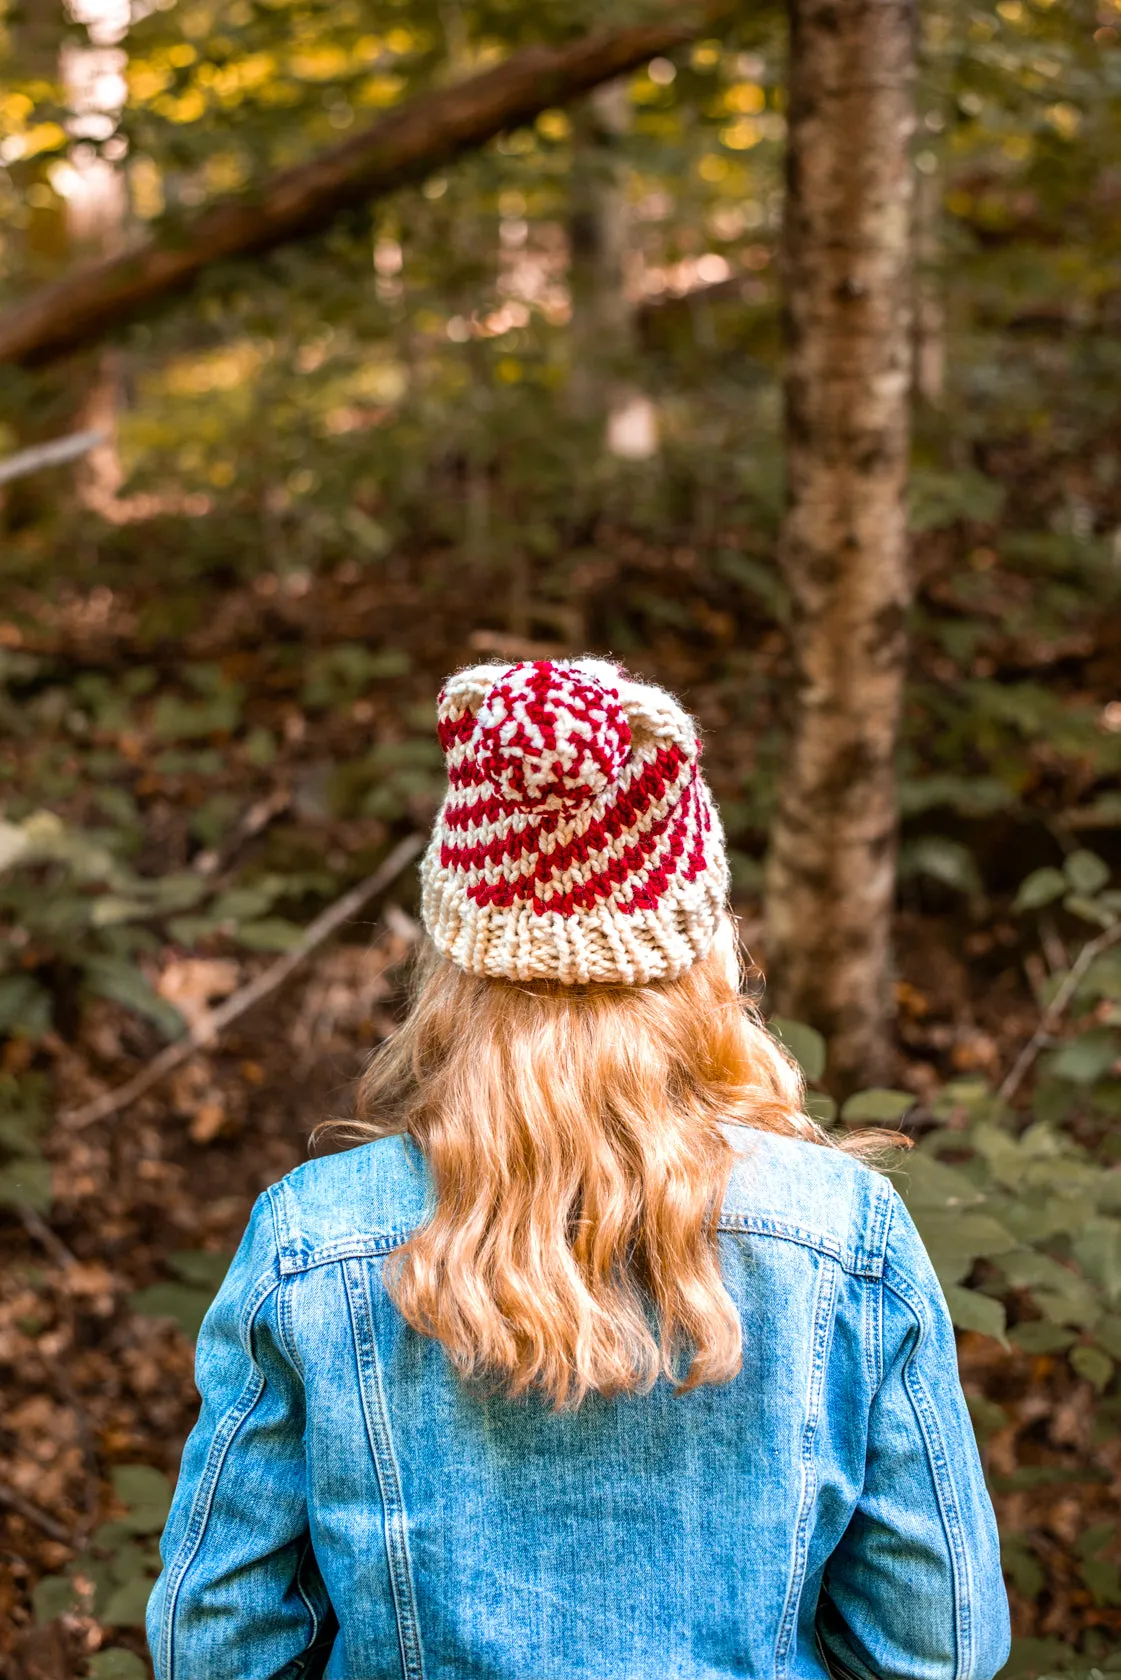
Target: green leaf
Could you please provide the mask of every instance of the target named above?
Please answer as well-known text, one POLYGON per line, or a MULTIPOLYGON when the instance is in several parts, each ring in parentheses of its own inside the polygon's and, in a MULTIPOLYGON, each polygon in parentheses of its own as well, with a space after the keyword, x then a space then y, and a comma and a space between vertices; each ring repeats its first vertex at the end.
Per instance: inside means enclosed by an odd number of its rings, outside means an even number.
POLYGON ((1067 1672, 1078 1660, 1076 1649, 1064 1640, 1052 1638, 1012 1638, 1009 1661, 1000 1673, 1000 1680, 1024 1680, 1028 1677, 1047 1677, 1067 1672))
POLYGON ((1096 1323, 1094 1329, 1095 1341, 1116 1360, 1121 1361, 1121 1316, 1107 1314, 1096 1323))
POLYGON ((1030 1599, 1036 1598, 1046 1584, 1046 1576, 1037 1556, 1024 1535, 1015 1534, 1001 1539, 1001 1562, 1003 1570, 1018 1592, 1030 1599))
POLYGON ((1060 870, 1053 868, 1041 868, 1033 872, 1022 881, 1011 908, 1017 912, 1041 908, 1053 902, 1068 891, 1067 879, 1060 870))
POLYGON ((1062 869, 1072 891, 1079 894, 1092 895, 1105 885, 1110 875, 1109 867, 1100 856, 1086 849, 1080 849, 1067 856, 1062 869))
POLYGON ((235 937, 238 944, 248 949, 266 952, 282 952, 290 950, 299 943, 304 931, 298 924, 281 917, 267 917, 243 923, 237 928, 235 937))
POLYGON ((93 1654, 88 1661, 88 1674, 91 1680, 146 1680, 149 1671, 141 1658, 131 1651, 122 1647, 107 1647, 93 1654))
POLYGON ((1121 1054, 1121 1038, 1107 1027, 1091 1029, 1066 1044, 1050 1059, 1049 1070, 1052 1075, 1083 1085, 1091 1084, 1108 1071, 1121 1054))
POLYGON ((1096 1555, 1111 1544, 1116 1534, 1117 1526, 1116 1522, 1108 1520, 1094 1524, 1082 1533, 1075 1543, 1074 1550, 1079 1558, 1088 1559, 1096 1555))
POLYGON ((1025 1464, 1005 1475, 995 1475, 992 1479, 994 1488, 1001 1492, 1058 1485, 1099 1484, 1113 1480, 1107 1472, 1093 1466, 1078 1466, 1025 1464))
POLYGON ((190 1339, 195 1339, 214 1292, 183 1283, 162 1282, 146 1287, 132 1293, 129 1298, 133 1310, 145 1316, 173 1319, 190 1339))
POLYGON ((931 1104, 931 1111, 937 1119, 949 1119, 957 1109, 963 1109, 968 1113, 975 1113, 991 1101, 992 1095, 989 1085, 982 1079, 962 1079, 948 1082, 935 1096, 931 1104))
POLYGON ((1064 908, 1070 913, 1101 928, 1112 927, 1118 919, 1116 913, 1101 901, 1076 894, 1068 894, 1063 901, 1064 908))
POLYGON ((275 736, 271 731, 261 725, 250 730, 244 741, 243 750, 246 758, 255 768, 266 768, 275 762, 278 750, 275 736))
POLYGON ((1083 976, 1078 988, 1079 996, 1089 999, 1105 998, 1121 1002, 1121 953, 1114 950, 1102 953, 1093 960, 1083 976))
POLYGON ((1000 1341, 1004 1341, 1005 1321, 1005 1311, 1003 1303, 958 1285, 949 1285, 944 1291, 953 1323, 960 1329, 975 1331, 1000 1341))
POLYGON ((10 974, 0 976, 0 1034, 18 1035, 37 1041, 49 1028, 51 1023, 51 1001, 49 993, 29 974, 10 974))
POLYGON ((982 1394, 971 1394, 967 1397, 967 1404, 976 1437, 980 1443, 1007 1427, 1011 1421, 1006 1409, 982 1394))
POLYGON ((919 1149, 908 1156, 904 1164, 894 1169, 893 1173, 904 1199, 915 1218, 919 1219, 921 1208, 942 1209, 974 1206, 984 1201, 984 1194, 961 1169, 949 1166, 919 1149))
POLYGON ((23 1157, 15 1160, 0 1168, 0 1206, 15 1207, 23 1205, 43 1213, 50 1207, 52 1198, 52 1172, 48 1162, 35 1157, 23 1157))
POLYGON ((916 1224, 936 1268, 942 1260, 972 1260, 1008 1254, 1019 1249, 1018 1240, 1004 1225, 987 1213, 946 1209, 927 1208, 915 1211, 916 1224))
POLYGON ((915 1105, 917 1099, 912 1093, 888 1088, 869 1088, 853 1094, 846 1101, 841 1110, 841 1118, 846 1122, 890 1122, 898 1120, 915 1105))
POLYGON ((1084 1277, 1045 1252, 1022 1248, 999 1258, 996 1263, 1010 1286, 1030 1289, 1039 1310, 1044 1317, 1057 1324, 1087 1326, 1095 1322, 1101 1314, 1101 1301, 1096 1291, 1084 1277))
POLYGON ((159 739, 167 741, 200 740, 216 733, 232 733, 239 725, 241 714, 241 690, 236 684, 221 687, 209 697, 196 702, 186 701, 169 694, 163 694, 157 700, 153 711, 151 725, 154 735, 159 739))
POLYGON ((1102 1350, 1094 1345, 1080 1344, 1071 1349, 1068 1355, 1071 1366, 1079 1376, 1090 1382, 1097 1393, 1102 1393, 1111 1380, 1114 1369, 1113 1360, 1102 1350))
POLYGON ((822 1077, 826 1064, 826 1045, 824 1037, 814 1028, 804 1023, 773 1016, 768 1023, 768 1029, 790 1053, 799 1064, 806 1079, 814 1083, 822 1077))
POLYGON ((155 1577, 146 1571, 127 1581, 113 1591, 99 1612, 99 1619, 108 1626, 125 1627, 144 1627, 145 1614, 155 1577))
POLYGON ((114 1467, 111 1473, 113 1487, 118 1499, 128 1507, 128 1515, 122 1521, 130 1532, 136 1534, 155 1534, 162 1529, 170 1509, 171 1491, 166 1475, 154 1468, 146 1465, 133 1464, 114 1467))
POLYGON ((1090 1220, 1076 1237, 1072 1245, 1074 1255, 1084 1270, 1102 1289, 1111 1305, 1116 1305, 1121 1296, 1121 1220, 1099 1217, 1090 1220))
POLYGON ((900 848, 899 865, 900 878, 905 879, 915 875, 924 875, 960 892, 971 896, 983 893, 983 884, 975 861, 970 851, 960 843, 938 835, 929 835, 907 842, 900 848))
POLYGON ((837 1105, 834 1099, 826 1093, 811 1091, 806 1094, 804 1108, 809 1117, 819 1124, 825 1126, 831 1125, 837 1117, 837 1105))
POLYGON ((56 1575, 42 1577, 32 1591, 32 1609, 37 1624, 44 1625, 65 1614, 76 1606, 77 1597, 73 1582, 69 1577, 56 1575))
POLYGON ((1045 1319, 1022 1321, 1009 1331, 1009 1339, 1026 1353, 1037 1355, 1052 1354, 1065 1351, 1077 1340, 1076 1331, 1053 1324, 1045 1319))
POLYGON ((966 816, 985 816, 1014 804, 1015 797, 1009 788, 991 776, 966 776, 948 773, 939 773, 914 778, 901 777, 899 783, 899 805, 902 816, 914 816, 939 806, 948 807, 966 816))
POLYGON ((156 993, 139 968, 125 960, 106 956, 88 958, 85 965, 86 982, 96 994, 121 1004, 153 1022, 168 1039, 179 1038, 187 1028, 181 1013, 156 993))
POLYGON ((145 918, 153 913, 151 905, 145 900, 105 892, 94 899, 90 908, 90 926, 97 928, 109 928, 145 918))
POLYGON ((950 471, 916 466, 911 478, 909 527, 913 531, 919 533, 946 527, 961 519, 991 521, 997 518, 1005 500, 1006 490, 1002 483, 971 468, 950 471))
POLYGON ((1121 1607, 1121 1567, 1115 1560, 1095 1558, 1085 1561, 1081 1566, 1080 1574, 1090 1592, 1095 1605, 1099 1607, 1121 1607))
POLYGON ((224 1280, 234 1255, 230 1251, 215 1252, 199 1250, 174 1251, 166 1257, 166 1264, 177 1276, 187 1283, 216 1292, 224 1280))

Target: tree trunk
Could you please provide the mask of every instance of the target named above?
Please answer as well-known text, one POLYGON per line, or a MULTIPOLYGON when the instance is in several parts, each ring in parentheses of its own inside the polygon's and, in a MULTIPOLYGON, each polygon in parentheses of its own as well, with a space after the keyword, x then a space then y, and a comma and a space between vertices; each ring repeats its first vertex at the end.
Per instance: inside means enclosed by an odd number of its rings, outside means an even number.
POLYGON ((777 1013, 811 1023, 827 1037, 829 1082, 836 1095, 884 1079, 891 1067, 889 968, 897 821, 894 762, 904 669, 909 588, 905 500, 909 445, 911 164, 914 85, 915 0, 789 0, 791 22, 788 174, 785 231, 787 346, 785 405, 788 499, 779 558, 792 598, 795 677, 790 728, 767 872, 767 956, 777 1013))
POLYGON ((629 126, 630 108, 625 83, 616 80, 597 89, 573 111, 573 158, 570 196, 568 277, 571 305, 568 400, 571 413, 580 420, 605 422, 613 389, 628 358, 633 332, 633 314, 626 291, 627 209, 619 145, 629 126))
MULTIPOLYGON (((126 91, 127 39, 131 11, 127 0, 71 0, 71 6, 87 27, 87 41, 67 43, 61 57, 70 131, 77 137, 68 157, 67 217, 71 252, 91 260, 116 255, 125 245, 129 216, 129 199, 123 161, 125 143, 118 133, 126 91), (88 140, 111 141, 104 151, 94 151, 88 140)), ((113 513, 124 477, 116 439, 121 380, 118 351, 113 346, 96 348, 90 356, 89 381, 76 419, 81 428, 101 433, 104 440, 82 457, 74 476, 76 492, 86 506, 105 515, 113 513)))
MULTIPOLYGON (((25 218, 20 234, 11 236, 12 265, 26 281, 46 286, 64 269, 71 251, 66 201, 51 187, 49 155, 39 154, 13 157, 8 166, 15 201, 24 208, 25 218)), ((62 0, 39 0, 38 4, 19 7, 10 23, 5 81, 46 105, 45 93, 61 89, 61 54, 68 21, 62 0)), ((4 416, 15 434, 18 450, 31 449, 81 428, 81 381, 49 375, 22 389, 5 393, 4 416)), ((37 523, 58 505, 58 474, 39 475, 13 479, 0 494, 0 539, 37 523)))
POLYGON ((324 228, 341 209, 368 201, 427 175, 503 131, 530 121, 547 107, 570 102, 592 88, 686 42, 735 9, 734 0, 703 0, 698 4, 679 6, 651 22, 617 30, 600 30, 558 48, 529 46, 489 71, 409 100, 370 128, 312 160, 285 171, 250 192, 223 200, 131 251, 84 267, 0 317, 0 362, 40 363, 96 340, 157 301, 188 286, 202 269, 220 260, 257 254, 324 228))

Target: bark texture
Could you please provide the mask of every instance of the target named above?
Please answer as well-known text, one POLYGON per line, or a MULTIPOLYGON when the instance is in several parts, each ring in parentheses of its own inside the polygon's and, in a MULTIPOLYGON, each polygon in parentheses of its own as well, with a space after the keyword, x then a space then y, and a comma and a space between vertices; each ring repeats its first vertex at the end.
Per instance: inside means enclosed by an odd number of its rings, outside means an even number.
POLYGON ((767 881, 767 960, 776 1011, 817 1026, 829 1043, 828 1079, 836 1094, 882 1080, 890 1070, 890 922, 894 891, 897 813, 894 762, 905 657, 909 586, 905 506, 912 348, 910 256, 915 0, 790 0, 791 38, 787 203, 784 237, 787 326, 785 401, 788 502, 780 545, 780 562, 792 597, 795 683, 767 881))
POLYGON ((573 160, 569 230, 569 283, 572 311, 570 326, 571 367, 568 390, 569 407, 576 417, 585 421, 604 420, 623 364, 629 359, 633 335, 633 313, 626 291, 628 217, 620 149, 629 124, 630 107, 624 82, 616 81, 596 89, 573 113, 573 160))
POLYGON ((253 192, 222 200, 131 251, 79 269, 0 317, 0 362, 40 363, 92 342, 161 299, 188 286, 203 268, 218 261, 258 254, 324 227, 341 209, 367 201, 429 173, 507 129, 531 120, 546 107, 567 103, 596 86, 686 42, 734 9, 734 0, 705 0, 675 7, 653 21, 623 29, 598 31, 559 48, 528 47, 493 69, 409 101, 370 128, 307 163, 282 172, 253 192))

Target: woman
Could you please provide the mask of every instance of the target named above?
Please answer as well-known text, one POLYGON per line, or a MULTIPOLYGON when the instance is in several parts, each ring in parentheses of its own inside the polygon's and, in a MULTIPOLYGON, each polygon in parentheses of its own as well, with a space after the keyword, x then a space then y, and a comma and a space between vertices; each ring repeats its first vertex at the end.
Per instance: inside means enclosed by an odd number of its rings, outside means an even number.
POLYGON ((359 1095, 360 1148, 307 1163, 264 1194, 199 1340, 201 1417, 187 1444, 148 1627, 159 1680, 246 1680, 309 1675, 385 1680, 671 1680, 788 1676, 989 1680, 1007 1658, 1008 1630, 995 1527, 958 1378, 947 1308, 913 1226, 890 1184, 804 1117, 797 1076, 739 993, 721 828, 699 768, 696 729, 672 697, 596 660, 474 668, 450 679, 439 698, 439 728, 450 784, 423 867, 423 918, 430 937, 411 1014, 371 1063, 359 1095))

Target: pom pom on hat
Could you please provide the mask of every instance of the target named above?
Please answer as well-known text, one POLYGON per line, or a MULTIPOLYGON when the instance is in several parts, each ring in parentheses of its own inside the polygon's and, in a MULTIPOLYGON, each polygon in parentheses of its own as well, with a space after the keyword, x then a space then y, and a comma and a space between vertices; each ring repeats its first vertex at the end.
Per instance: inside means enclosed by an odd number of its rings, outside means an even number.
POLYGON ((713 941, 727 893, 727 870, 719 818, 698 767, 699 744, 692 720, 668 692, 636 682, 608 661, 586 659, 472 667, 447 679, 438 702, 438 731, 447 761, 449 788, 422 866, 424 921, 438 949, 467 971, 494 978, 639 983, 677 975, 706 953, 713 941))
POLYGON ((477 763, 503 798, 522 809, 580 806, 602 794, 617 778, 626 761, 632 735, 615 690, 607 687, 593 674, 543 661, 511 668, 489 690, 477 714, 472 744, 477 763))

